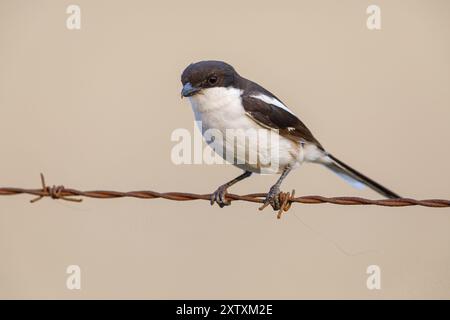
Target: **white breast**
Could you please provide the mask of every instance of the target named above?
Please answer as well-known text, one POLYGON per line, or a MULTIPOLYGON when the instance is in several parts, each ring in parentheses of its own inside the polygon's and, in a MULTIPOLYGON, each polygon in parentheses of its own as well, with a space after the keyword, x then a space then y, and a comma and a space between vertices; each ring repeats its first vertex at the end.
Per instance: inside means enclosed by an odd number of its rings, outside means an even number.
MULTIPOLYGON (((236 148, 234 164, 242 169, 254 172, 271 173, 280 173, 288 164, 297 166, 301 159, 300 146, 292 141, 281 136, 278 136, 278 162, 279 166, 267 168, 267 167, 262 168, 259 161, 255 163, 249 163, 248 158, 249 152, 254 152, 262 162, 267 163, 272 159, 273 155, 268 139, 270 139, 270 131, 260 126, 248 116, 247 116, 243 107, 241 98, 242 90, 231 88, 209 88, 189 98, 197 123, 201 123, 202 135, 206 130, 215 129, 220 131, 224 138, 223 142, 226 150, 234 150, 236 148), (261 134, 256 142, 254 140, 248 144, 227 134, 228 129, 234 130, 238 129, 245 131, 265 130, 267 134, 261 134), (239 157, 243 154, 247 155, 245 158, 239 157), (258 145, 256 150, 252 147, 258 145)), ((248 136, 249 139, 254 139, 254 136, 248 136)), ((217 140, 214 144, 218 145, 217 140)))
POLYGON ((203 130, 212 129, 212 128, 222 130, 229 128, 244 128, 250 125, 245 116, 245 112, 242 106, 241 99, 242 90, 232 88, 209 88, 204 90, 199 94, 189 97, 196 121, 201 121, 203 125, 203 130))

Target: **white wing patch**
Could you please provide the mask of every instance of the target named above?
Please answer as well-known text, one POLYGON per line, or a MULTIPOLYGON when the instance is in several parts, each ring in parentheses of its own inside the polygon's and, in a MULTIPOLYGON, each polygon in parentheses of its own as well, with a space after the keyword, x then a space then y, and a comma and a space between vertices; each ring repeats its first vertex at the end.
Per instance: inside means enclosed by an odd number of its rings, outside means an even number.
POLYGON ((262 94, 257 94, 259 95, 252 95, 251 97, 261 100, 269 104, 273 105, 282 109, 292 114, 293 115, 295 115, 290 109, 281 102, 278 100, 272 97, 262 94))

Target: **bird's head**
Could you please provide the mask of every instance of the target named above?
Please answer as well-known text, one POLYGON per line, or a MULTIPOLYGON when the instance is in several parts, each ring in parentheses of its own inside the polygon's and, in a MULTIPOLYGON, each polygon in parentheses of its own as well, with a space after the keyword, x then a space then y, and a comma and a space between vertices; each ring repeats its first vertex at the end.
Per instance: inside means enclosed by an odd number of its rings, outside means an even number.
POLYGON ((201 61, 189 65, 183 72, 181 76, 181 80, 183 87, 181 94, 182 97, 190 97, 200 93, 204 90, 209 88, 222 87, 231 87, 238 75, 232 66, 222 61, 201 61))

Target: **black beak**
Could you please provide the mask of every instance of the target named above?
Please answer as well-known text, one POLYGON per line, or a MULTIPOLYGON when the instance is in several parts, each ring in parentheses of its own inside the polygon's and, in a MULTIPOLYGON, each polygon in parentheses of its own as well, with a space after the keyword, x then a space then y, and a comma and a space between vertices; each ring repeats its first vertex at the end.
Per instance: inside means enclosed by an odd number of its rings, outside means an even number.
POLYGON ((181 92, 181 96, 184 97, 189 97, 194 95, 201 90, 201 88, 193 87, 190 82, 187 82, 183 87, 182 91, 181 92))

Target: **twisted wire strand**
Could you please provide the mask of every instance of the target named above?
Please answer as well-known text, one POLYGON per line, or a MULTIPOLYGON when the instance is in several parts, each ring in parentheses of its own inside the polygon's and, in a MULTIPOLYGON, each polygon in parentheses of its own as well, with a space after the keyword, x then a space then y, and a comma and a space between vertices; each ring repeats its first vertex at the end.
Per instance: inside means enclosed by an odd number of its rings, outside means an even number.
MULTIPOLYGON (((37 197, 29 201, 33 203, 46 197, 54 199, 60 199, 68 201, 78 202, 82 201, 81 197, 100 199, 127 198, 150 199, 155 199, 159 198, 168 200, 179 201, 205 200, 210 201, 211 194, 199 194, 180 192, 159 192, 146 190, 125 192, 119 191, 103 190, 83 191, 65 187, 61 185, 55 186, 47 186, 43 174, 41 174, 41 188, 37 189, 28 189, 12 187, 0 187, 0 196, 7 196, 23 194, 33 195, 37 197)), ((280 199, 281 207, 278 211, 278 218, 291 207, 292 203, 309 204, 321 204, 326 203, 338 205, 369 205, 393 207, 420 206, 434 208, 439 208, 450 207, 450 200, 440 199, 428 199, 420 200, 408 198, 388 199, 381 199, 375 200, 358 197, 343 196, 339 197, 328 197, 313 195, 295 197, 295 190, 291 192, 283 192, 279 195, 280 199)), ((245 195, 227 194, 226 197, 231 201, 243 201, 257 203, 263 203, 267 193, 254 193, 245 195)), ((267 205, 263 205, 260 210, 264 209, 267 205)))

